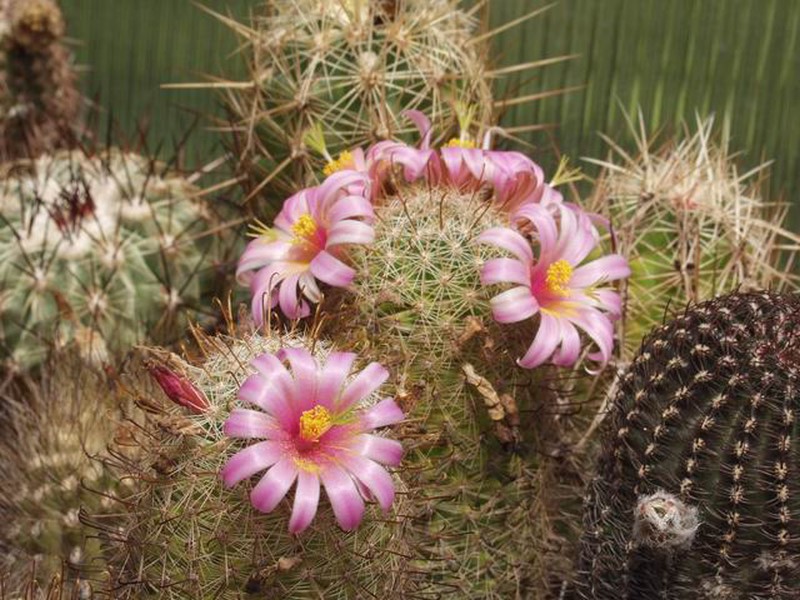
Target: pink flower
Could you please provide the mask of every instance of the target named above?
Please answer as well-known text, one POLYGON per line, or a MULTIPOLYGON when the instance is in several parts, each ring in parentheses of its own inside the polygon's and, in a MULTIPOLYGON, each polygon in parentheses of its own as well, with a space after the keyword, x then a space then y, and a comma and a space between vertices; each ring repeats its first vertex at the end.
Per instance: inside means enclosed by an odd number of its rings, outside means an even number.
MULTIPOLYGON (((512 215, 521 205, 539 201, 546 193, 542 168, 520 152, 489 150, 490 136, 488 132, 484 139, 484 148, 478 148, 475 143, 466 138, 455 138, 441 148, 442 163, 447 176, 452 184, 464 191, 474 190, 489 184, 495 192, 495 202, 505 211, 512 215)), ((556 197, 547 193, 548 200, 556 197)))
POLYGON ((510 252, 516 258, 498 258, 487 261, 481 272, 481 282, 486 285, 509 283, 516 285, 491 299, 494 318, 501 323, 518 322, 538 314, 540 319, 537 333, 526 354, 518 362, 522 367, 533 368, 552 358, 554 365, 573 366, 578 359, 581 346, 578 328, 584 331, 600 350, 591 357, 605 363, 610 359, 613 343, 612 319, 620 314, 621 300, 616 291, 604 286, 607 282, 627 277, 631 273, 626 259, 618 254, 608 255, 579 266, 598 244, 599 236, 589 216, 576 207, 558 204, 547 207, 531 203, 520 209, 519 216, 528 220, 538 246, 538 259, 534 255, 530 242, 518 232, 508 228, 492 228, 481 234, 477 240, 510 252))
POLYGON ((438 157, 435 151, 430 148, 431 126, 429 119, 421 112, 416 110, 407 110, 403 114, 416 125, 422 136, 422 140, 418 149, 401 142, 390 140, 381 141, 371 146, 367 152, 366 161, 371 178, 375 185, 376 190, 379 190, 393 167, 397 166, 401 167, 406 182, 411 183, 424 176, 436 179, 438 172, 438 157))
POLYGON ((397 423, 405 417, 392 398, 386 398, 371 406, 363 404, 388 378, 388 370, 373 362, 348 381, 355 355, 351 353, 332 352, 321 367, 307 350, 294 348, 281 350, 277 355, 264 354, 251 361, 257 373, 249 377, 240 389, 238 398, 262 410, 235 408, 224 425, 224 433, 230 437, 262 440, 236 453, 223 468, 221 475, 226 486, 231 487, 261 471, 268 469, 252 490, 250 497, 254 508, 267 513, 275 509, 296 482, 293 507, 289 523, 289 532, 300 533, 309 525, 317 511, 321 485, 325 489, 337 521, 344 530, 352 530, 361 522, 365 508, 364 501, 374 499, 387 512, 395 498, 392 478, 382 465, 398 466, 404 450, 399 442, 371 433, 374 429, 397 423), (292 373, 285 368, 282 360, 288 360, 292 373))
POLYGON ((374 238, 374 230, 371 224, 374 214, 371 203, 364 195, 367 186, 364 175, 353 171, 341 171, 330 176, 320 186, 303 190, 287 199, 272 228, 266 230, 248 245, 238 263, 237 280, 241 283, 250 285, 252 296, 252 314, 257 323, 261 324, 267 306, 274 307, 278 304, 285 315, 293 319, 308 316, 310 309, 306 300, 315 303, 322 299, 317 280, 335 287, 344 287, 350 284, 356 272, 342 261, 345 244, 370 244, 374 238))

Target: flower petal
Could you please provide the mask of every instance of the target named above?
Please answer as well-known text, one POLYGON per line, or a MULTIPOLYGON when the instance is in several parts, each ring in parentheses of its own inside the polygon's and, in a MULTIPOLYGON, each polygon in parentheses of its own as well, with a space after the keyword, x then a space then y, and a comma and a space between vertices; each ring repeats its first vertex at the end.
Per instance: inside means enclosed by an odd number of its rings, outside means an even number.
POLYGON ((544 363, 553 353, 560 340, 560 328, 556 317, 542 314, 538 330, 533 342, 530 346, 524 357, 517 361, 520 366, 527 368, 534 368, 544 363))
POLYGON ((223 431, 227 436, 237 438, 254 438, 278 440, 286 439, 287 435, 276 419, 263 412, 244 408, 234 408, 224 424, 223 431))
POLYGON ((338 523, 345 531, 349 531, 358 526, 363 517, 365 507, 363 500, 350 476, 341 468, 334 466, 329 466, 320 473, 320 478, 325 489, 338 523))
POLYGON ((342 412, 346 410, 356 403, 365 399, 374 392, 389 378, 389 374, 388 370, 377 362, 368 364, 345 389, 337 405, 337 412, 342 412))
POLYGON ((401 421, 406 417, 393 398, 385 398, 377 404, 367 409, 361 417, 360 422, 362 429, 366 431, 394 424, 401 421))
POLYGON ((317 395, 317 401, 322 405, 329 409, 333 409, 338 398, 344 383, 351 370, 356 357, 356 353, 331 352, 319 375, 317 395))
POLYGON ((317 404, 316 400, 317 394, 316 390, 318 366, 315 359, 305 348, 283 348, 276 353, 276 357, 280 360, 288 360, 291 366, 294 382, 292 389, 292 398, 293 404, 299 413, 310 409, 317 404))
POLYGON ((306 317, 310 314, 310 309, 308 305, 300 296, 298 288, 300 274, 292 274, 287 277, 281 283, 279 291, 279 302, 281 310, 286 317, 290 319, 298 319, 306 317))
POLYGON ((283 456, 283 450, 280 443, 270 440, 254 444, 238 452, 230 458, 221 471, 221 476, 225 485, 231 487, 257 473, 274 465, 283 456))
POLYGON ((400 464, 403 456, 403 450, 402 446, 398 441, 389 439, 378 435, 364 433, 357 436, 353 442, 353 451, 365 457, 385 465, 396 466, 400 464))
POLYGON ((618 254, 604 256, 575 269, 570 280, 570 287, 581 288, 591 286, 600 282, 611 281, 624 278, 629 276, 631 272, 628 262, 624 257, 618 254))
POLYGON ((529 266, 519 260, 506 258, 489 259, 482 267, 480 274, 480 280, 483 285, 489 285, 506 282, 513 283, 523 286, 529 286, 531 281, 530 276, 530 270, 529 266))
MULTIPOLYGON (((281 239, 269 242, 262 238, 256 238, 247 245, 238 262, 237 267, 236 276, 237 282, 243 285, 249 284, 254 275, 253 270, 260 269, 274 262, 278 261, 285 260, 292 245, 289 239, 281 239)), ((281 231, 280 236, 286 236, 281 231)))
POLYGON ((555 220, 547 208, 536 204, 525 204, 516 209, 512 221, 529 220, 536 230, 540 249, 539 254, 543 257, 549 256, 556 250, 558 239, 559 230, 555 220))
POLYGON ((556 349, 552 360, 553 364, 563 367, 572 367, 577 361, 581 351, 580 337, 574 325, 565 319, 560 319, 559 322, 561 342, 560 347, 556 349))
POLYGON ((291 392, 276 386, 259 375, 250 375, 241 386, 238 396, 240 400, 260 407, 279 422, 284 429, 290 428, 297 415, 290 404, 291 392))
POLYGON ((272 511, 283 499, 294 482, 298 474, 298 470, 293 460, 284 456, 273 466, 267 472, 253 489, 250 495, 251 503, 257 510, 267 513, 272 511))
POLYGON ((326 251, 321 251, 310 263, 311 271, 316 278, 334 287, 345 287, 353 281, 355 274, 354 270, 326 251))
POLYGON ((326 246, 328 248, 342 244, 368 244, 373 242, 375 238, 375 233, 373 227, 369 224, 351 219, 346 219, 336 223, 329 229, 326 246))
POLYGON ((604 364, 610 359, 613 348, 613 325, 610 319, 605 315, 599 311, 593 308, 587 308, 582 310, 575 316, 571 316, 570 320, 588 334, 597 346, 599 351, 600 362, 604 364))
POLYGON ((528 318, 535 314, 539 309, 539 305, 528 287, 517 287, 504 291, 491 299, 490 302, 494 319, 501 323, 509 323, 518 322, 528 318))
POLYGON ((525 264, 532 264, 533 260, 533 254, 529 242, 521 235, 512 229, 503 227, 497 227, 486 230, 477 237, 477 242, 492 245, 510 252, 525 264))
POLYGON ((352 456, 347 458, 344 464, 351 474, 359 480, 370 492, 384 511, 388 511, 391 507, 395 494, 394 483, 388 472, 381 466, 371 460, 358 456, 352 456))
POLYGON ((307 528, 316 514, 318 506, 320 494, 320 483, 318 475, 300 469, 298 476, 293 507, 289 523, 289 531, 293 534, 299 534, 307 528))

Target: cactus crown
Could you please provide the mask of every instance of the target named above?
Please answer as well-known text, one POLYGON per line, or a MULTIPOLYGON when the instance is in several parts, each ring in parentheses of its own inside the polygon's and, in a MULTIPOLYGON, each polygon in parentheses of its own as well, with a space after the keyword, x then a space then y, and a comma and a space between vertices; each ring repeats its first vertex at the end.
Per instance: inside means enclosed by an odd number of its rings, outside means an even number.
POLYGON ((798 453, 797 412, 800 407, 798 352, 800 345, 800 298, 769 293, 735 293, 689 308, 672 322, 655 330, 646 340, 622 381, 610 417, 598 474, 589 488, 585 517, 585 533, 576 588, 581 598, 791 598, 800 593, 800 533, 794 516, 800 508, 800 491, 792 474, 798 453))

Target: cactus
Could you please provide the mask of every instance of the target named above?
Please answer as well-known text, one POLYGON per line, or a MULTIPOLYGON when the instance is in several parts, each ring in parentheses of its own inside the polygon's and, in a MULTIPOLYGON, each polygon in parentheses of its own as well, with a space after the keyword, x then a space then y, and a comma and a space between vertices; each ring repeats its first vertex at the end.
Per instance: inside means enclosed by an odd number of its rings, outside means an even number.
POLYGON ((197 274, 211 266, 216 247, 208 231, 212 214, 197 198, 199 191, 189 180, 139 155, 112 150, 96 156, 65 152, 7 165, 0 190, 0 283, 0 337, 5 355, 15 364, 27 367, 37 364, 52 341, 58 348, 75 342, 86 356, 102 362, 149 334, 157 339, 171 336, 180 324, 182 309, 195 307, 203 287, 197 274))
POLYGON ((0 157, 5 160, 17 158, 29 158, 67 146, 81 111, 81 97, 76 87, 76 77, 70 53, 63 43, 65 27, 61 11, 55 0, 5 0, 0 6, 0 118, 0 157))
POLYGON ((382 199, 376 209, 375 240, 371 245, 353 247, 350 260, 358 272, 349 290, 332 292, 323 303, 323 329, 340 345, 356 348, 388 365, 410 423, 400 435, 409 451, 404 474, 414 512, 409 536, 418 569, 425 574, 425 593, 474 598, 508 598, 538 590, 553 573, 544 573, 545 541, 549 533, 548 499, 539 484, 548 477, 537 471, 541 462, 537 450, 556 440, 558 428, 551 417, 557 408, 544 408, 554 401, 552 372, 544 369, 533 373, 517 367, 515 360, 524 353, 534 333, 530 321, 513 328, 499 326, 491 317, 490 292, 480 284, 480 266, 497 252, 477 242, 478 235, 488 227, 508 225, 508 215, 487 202, 483 195, 425 183, 399 187, 396 195, 382 199))
POLYGON ((793 295, 735 292, 688 308, 673 321, 655 330, 645 341, 621 382, 608 419, 597 473, 588 489, 584 519, 585 530, 575 584, 578 599, 654 598, 718 600, 725 598, 796 598, 800 592, 800 531, 795 515, 798 509, 795 470, 798 453, 797 419, 800 298, 793 295))
POLYGON ((407 551, 403 535, 404 496, 388 515, 371 506, 358 530, 347 533, 338 528, 328 502, 323 499, 311 527, 296 537, 288 532, 289 511, 282 505, 267 515, 254 510, 245 484, 226 490, 219 475, 223 464, 231 457, 234 444, 223 432, 223 425, 235 404, 240 386, 253 371, 250 361, 266 352, 273 353, 283 347, 304 347, 320 358, 330 351, 329 345, 297 334, 269 335, 241 332, 237 338, 200 336, 199 342, 204 358, 197 367, 169 353, 152 350, 163 389, 169 392, 169 400, 157 389, 129 386, 137 403, 148 412, 145 422, 127 443, 137 448, 136 458, 118 461, 119 476, 136 480, 136 492, 119 498, 128 516, 121 529, 113 523, 106 529, 98 518, 101 534, 112 546, 112 584, 119 598, 242 598, 250 594, 266 598, 346 598, 373 597, 405 590, 407 551))
POLYGON ((726 134, 714 136, 714 119, 698 120, 696 129, 658 147, 649 139, 640 114, 638 127, 629 119, 637 154, 626 154, 617 143, 609 141, 616 154, 606 161, 593 161, 605 167, 587 207, 611 218, 619 251, 629 259, 633 273, 623 291, 627 299, 625 315, 619 326, 621 357, 626 363, 638 347, 643 336, 661 322, 668 305, 679 309, 689 302, 699 302, 736 289, 794 289, 797 285, 797 277, 790 268, 800 246, 800 239, 787 229, 788 205, 763 198, 761 176, 766 165, 744 173, 739 171, 726 134))
MULTIPOLYGON (((494 32, 479 28, 473 9, 462 8, 460 0, 407 0, 370 2, 365 0, 270 0, 248 25, 217 15, 240 36, 250 80, 242 82, 213 82, 214 88, 226 87, 226 97, 243 171, 248 175, 252 195, 270 184, 279 195, 289 193, 299 184, 312 184, 331 157, 317 157, 306 144, 307 135, 316 124, 322 123, 332 155, 381 139, 406 136, 412 131, 402 117, 403 110, 415 109, 430 115, 440 141, 448 139, 457 126, 457 105, 475 105, 474 122, 486 129, 497 121, 491 83, 504 72, 515 72, 539 66, 536 62, 494 72, 489 63, 489 46, 494 32)), ((548 64, 569 57, 552 58, 548 64)))
POLYGON ((5 590, 20 588, 30 580, 45 585, 44 577, 58 572, 65 584, 89 591, 102 577, 102 549, 96 536, 81 523, 81 514, 103 514, 113 505, 107 497, 126 482, 119 483, 98 458, 116 434, 123 413, 116 388, 104 373, 89 368, 76 356, 60 355, 57 360, 50 361, 37 379, 27 377, 18 379, 3 398, 4 430, 0 442, 0 480, 3 490, 0 494, 0 576, 5 576, 5 590))

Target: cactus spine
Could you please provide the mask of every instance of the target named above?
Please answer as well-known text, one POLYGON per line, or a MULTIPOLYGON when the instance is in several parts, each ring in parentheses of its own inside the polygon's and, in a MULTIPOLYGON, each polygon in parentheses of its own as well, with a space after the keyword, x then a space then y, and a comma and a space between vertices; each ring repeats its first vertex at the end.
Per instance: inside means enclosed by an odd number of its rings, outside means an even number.
POLYGON ((800 301, 797 296, 762 293, 734 293, 692 307, 648 336, 623 379, 608 421, 597 474, 588 489, 584 519, 585 530, 575 586, 579 599, 657 598, 718 600, 725 598, 795 598, 800 592, 800 555, 795 460, 799 453, 796 416, 799 401, 797 360, 800 301))

